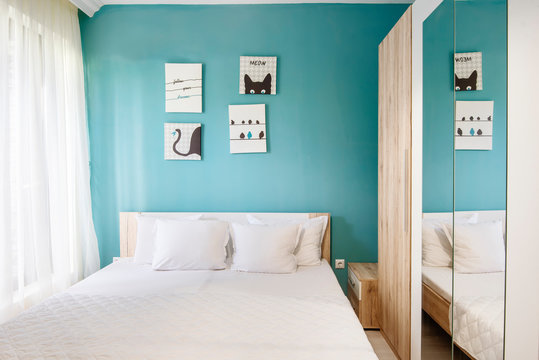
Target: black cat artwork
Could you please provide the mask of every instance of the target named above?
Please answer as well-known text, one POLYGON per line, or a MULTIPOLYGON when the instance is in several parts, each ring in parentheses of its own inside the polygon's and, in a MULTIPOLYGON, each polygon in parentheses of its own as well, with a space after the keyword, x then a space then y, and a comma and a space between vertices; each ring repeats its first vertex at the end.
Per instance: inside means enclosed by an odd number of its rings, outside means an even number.
POLYGON ((455 90, 458 91, 465 91, 476 90, 477 88, 477 78, 478 74, 476 70, 474 70, 468 78, 459 78, 455 73, 455 90))
POLYGON ((250 76, 246 74, 244 77, 245 87, 245 94, 267 94, 267 95, 271 94, 271 85, 272 79, 271 74, 268 73, 262 82, 255 82, 251 80, 250 76))
POLYGON ((173 144, 173 151, 178 155, 186 157, 192 154, 196 154, 200 156, 201 154, 201 127, 197 127, 193 132, 191 136, 190 143, 190 150, 186 153, 182 153, 176 148, 182 136, 181 129, 174 129, 178 133, 178 137, 173 144))

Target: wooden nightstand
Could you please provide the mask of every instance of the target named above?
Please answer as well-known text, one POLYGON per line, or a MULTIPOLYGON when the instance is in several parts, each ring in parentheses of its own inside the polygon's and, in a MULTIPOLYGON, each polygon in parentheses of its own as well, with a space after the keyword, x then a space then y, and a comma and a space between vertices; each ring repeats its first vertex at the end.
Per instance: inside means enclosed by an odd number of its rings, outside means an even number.
POLYGON ((366 329, 379 329, 377 317, 378 307, 378 286, 377 263, 348 263, 348 298, 362 325, 366 329))

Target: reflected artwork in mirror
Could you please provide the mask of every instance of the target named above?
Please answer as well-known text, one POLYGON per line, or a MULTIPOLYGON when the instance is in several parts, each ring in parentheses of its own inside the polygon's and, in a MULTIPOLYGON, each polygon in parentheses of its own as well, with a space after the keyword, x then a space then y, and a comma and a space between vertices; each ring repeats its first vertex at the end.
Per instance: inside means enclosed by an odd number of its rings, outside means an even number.
MULTIPOLYGON (((454 359, 502 360, 504 356, 505 235, 506 201, 506 153, 507 45, 507 0, 468 0, 455 2, 455 74, 463 53, 481 54, 481 86, 475 91, 455 91, 455 113, 454 196, 454 225, 446 229, 453 246, 453 271, 452 326, 454 359), (473 221, 459 221, 467 217, 473 217, 473 221)), ((469 74, 461 73, 462 77, 472 76, 478 64, 465 67, 469 74)))

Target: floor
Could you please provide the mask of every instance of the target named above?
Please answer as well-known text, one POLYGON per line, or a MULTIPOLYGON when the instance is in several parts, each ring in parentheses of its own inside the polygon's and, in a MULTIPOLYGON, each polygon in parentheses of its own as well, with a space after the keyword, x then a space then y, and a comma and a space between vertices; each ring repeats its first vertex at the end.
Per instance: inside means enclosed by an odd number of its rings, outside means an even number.
MULTIPOLYGON (((451 360, 451 337, 432 320, 427 314, 423 312, 422 317, 422 360, 451 360)), ((398 360, 384 338, 379 331, 373 330, 366 330, 365 332, 376 353, 380 360, 398 360)), ((454 360, 469 360, 469 358, 465 355, 455 346, 454 360)))
POLYGON ((365 332, 376 354, 380 360, 398 360, 384 338, 379 331, 375 330, 366 330, 365 332))

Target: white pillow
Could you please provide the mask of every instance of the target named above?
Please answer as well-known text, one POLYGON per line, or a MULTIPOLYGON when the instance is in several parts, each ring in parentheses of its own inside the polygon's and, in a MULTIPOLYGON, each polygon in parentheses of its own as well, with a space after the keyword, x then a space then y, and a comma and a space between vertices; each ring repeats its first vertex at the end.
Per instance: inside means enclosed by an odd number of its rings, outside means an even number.
MULTIPOLYGON (((136 217, 137 221, 137 239, 134 257, 134 262, 138 264, 151 264, 153 256, 154 248, 155 226, 155 221, 160 218, 165 218, 163 217, 142 214, 138 214, 136 217)), ((180 218, 179 220, 197 220, 201 218, 202 214, 195 214, 180 218)))
MULTIPOLYGON (((503 226, 501 221, 494 221, 475 224, 455 224, 455 228, 454 232, 455 236, 454 240, 455 250, 454 256, 455 270, 460 273, 477 273, 500 272, 505 270, 505 248, 503 232, 503 226)), ((445 225, 446 229, 449 226, 445 225)))
MULTIPOLYGON (((297 265, 301 266, 320 265, 321 261, 321 244, 327 227, 328 219, 327 215, 305 220, 292 220, 285 222, 281 222, 281 224, 300 224, 300 230, 298 244, 294 253, 297 260, 297 265)), ((279 222, 265 222, 254 216, 248 213, 247 219, 250 224, 268 225, 269 224, 279 224, 279 222)))
POLYGON ((207 270, 224 269, 226 266, 225 262, 226 256, 226 246, 229 236, 228 227, 228 223, 222 221, 210 220, 188 221, 165 219, 156 219, 156 232, 152 265, 153 270, 207 270))
POLYGON ((293 253, 298 241, 299 228, 299 224, 273 225, 244 225, 233 223, 231 229, 234 249, 233 262, 231 266, 232 270, 240 271, 270 273, 291 273, 296 271, 297 267, 297 262, 293 253))
MULTIPOLYGON (((447 232, 445 225, 452 228, 451 219, 445 219, 441 220, 437 219, 423 219, 422 230, 422 248, 423 266, 446 267, 450 267, 452 264, 452 237, 451 232, 447 232)), ((455 219, 455 223, 477 223, 478 217, 477 213, 465 215, 460 215, 455 219)))
POLYGON ((422 230, 422 248, 423 266, 447 267, 451 266, 452 260, 452 248, 450 242, 449 242, 442 226, 443 222, 423 219, 422 230))

